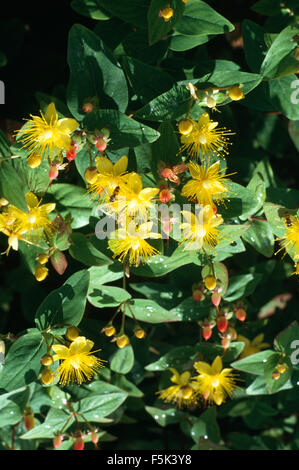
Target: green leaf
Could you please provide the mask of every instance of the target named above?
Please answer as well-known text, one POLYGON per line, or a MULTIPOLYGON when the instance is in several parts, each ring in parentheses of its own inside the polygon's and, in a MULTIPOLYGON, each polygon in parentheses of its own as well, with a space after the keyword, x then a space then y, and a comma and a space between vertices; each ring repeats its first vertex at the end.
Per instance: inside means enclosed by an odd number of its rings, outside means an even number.
POLYGON ((219 227, 219 231, 221 235, 221 237, 218 244, 217 245, 216 250, 221 249, 232 243, 233 243, 248 230, 249 226, 250 225, 244 224, 242 225, 222 225, 219 227))
POLYGON ((0 397, 0 427, 3 427, 15 424, 22 420, 25 407, 28 401, 30 392, 28 387, 23 387, 16 390, 10 391, 12 392, 2 394, 0 397))
POLYGON ((77 326, 80 322, 84 313, 89 283, 89 273, 86 269, 75 273, 59 288, 51 292, 45 299, 39 307, 36 313, 35 321, 38 328, 42 330, 55 325, 72 325, 77 326))
POLYGON ((165 284, 153 282, 142 282, 137 284, 130 284, 130 288, 143 295, 148 299, 152 300, 156 302, 161 306, 167 309, 171 309, 176 305, 182 300, 183 293, 181 289, 176 287, 170 286, 169 284, 165 284))
POLYGON ((72 243, 69 251, 72 257, 77 260, 88 266, 102 266, 112 264, 112 261, 104 254, 95 247, 91 240, 87 238, 84 234, 72 232, 70 239, 72 243))
POLYGON ((238 216, 242 216, 243 219, 254 213, 259 202, 256 195, 252 189, 244 187, 234 182, 230 181, 226 183, 226 185, 229 191, 228 195, 229 201, 223 205, 219 208, 219 212, 225 220, 237 217, 238 216))
POLYGON ((210 440, 213 442, 217 443, 221 440, 220 430, 216 418, 216 410, 215 406, 213 406, 203 412, 197 420, 193 426, 191 430, 191 435, 194 441, 198 443, 200 436, 210 440))
POLYGON ((116 16, 126 22, 145 29, 147 25, 146 17, 148 8, 148 0, 132 0, 128 3, 126 3, 122 0, 113 0, 113 2, 110 0, 97 0, 97 3, 106 10, 115 16, 116 16))
POLYGON ((157 277, 162 276, 180 267, 193 262, 197 261, 196 257, 196 253, 189 251, 175 251, 171 257, 159 255, 155 255, 149 260, 147 265, 143 265, 136 268, 131 268, 131 271, 135 274, 139 276, 148 277, 157 277))
POLYGON ((229 286, 225 295, 224 294, 224 299, 228 302, 232 302, 241 298, 249 296, 255 289, 257 285, 258 285, 262 278, 262 274, 255 273, 255 275, 249 274, 239 275, 230 277, 229 282, 229 286))
POLYGON ((21 439, 46 439, 53 438, 55 433, 61 430, 65 424, 64 431, 66 431, 72 425, 74 421, 74 417, 70 415, 67 409, 50 408, 46 417, 45 421, 41 424, 36 426, 29 431, 24 433, 21 437, 21 439))
POLYGON ((174 83, 174 79, 166 72, 160 68, 151 66, 131 57, 125 56, 122 61, 123 66, 130 84, 133 91, 142 102, 146 103, 160 94, 170 89, 174 83), (146 82, 144 79, 145 75, 147 78, 146 82))
POLYGON ((131 295, 125 290, 121 288, 112 286, 100 285, 94 286, 94 285, 89 288, 88 295, 88 301, 94 306, 98 308, 104 308, 113 307, 117 306, 131 298, 131 295))
POLYGON ((147 18, 148 22, 149 40, 149 44, 151 45, 166 36, 168 32, 172 30, 180 19, 184 11, 185 7, 184 3, 180 0, 173 0, 171 3, 171 7, 173 10, 173 15, 169 21, 165 21, 159 14, 160 10, 166 7, 165 0, 151 0, 150 6, 148 12, 147 18))
POLYGON ((196 302, 193 297, 189 297, 184 299, 181 303, 171 310, 171 313, 177 317, 179 321, 196 321, 200 320, 204 318, 208 315, 210 308, 210 301, 196 302))
MULTIPOLYGON (((0 157, 4 157, 8 157, 11 155, 10 146, 10 142, 1 128, 0 130, 0 157)), ((0 158, 0 162, 1 162, 1 158, 0 158)))
POLYGON ((172 162, 177 165, 178 161, 179 143, 176 135, 175 130, 170 122, 167 121, 160 124, 158 130, 160 134, 160 138, 153 143, 151 147, 152 157, 152 170, 157 176, 158 165, 161 161, 165 163, 172 162))
POLYGON ((173 120, 177 119, 182 116, 187 112, 188 106, 190 102, 190 93, 185 86, 174 85, 170 90, 162 94, 156 98, 151 101, 146 105, 135 113, 135 117, 151 121, 162 121, 173 120))
MULTIPOLYGON (((121 149, 125 147, 135 147, 147 143, 153 142, 159 138, 159 133, 155 130, 145 125, 140 123, 133 119, 115 110, 104 110, 95 111, 86 116, 83 123, 88 130, 93 131, 96 129, 100 129, 106 126, 110 127, 110 134, 111 142, 108 146, 108 150, 114 150, 121 149)), ((137 112, 134 116, 138 117, 137 112)))
POLYGON ((7 63, 7 59, 5 55, 1 50, 0 53, 0 67, 4 67, 7 63))
POLYGON ((81 120, 84 116, 82 106, 86 100, 96 97, 99 101, 100 108, 117 108, 124 113, 128 103, 128 95, 127 86, 124 74, 119 65, 109 50, 97 35, 83 26, 76 24, 71 29, 69 34, 68 53, 68 62, 70 69, 70 78, 67 90, 67 103, 72 113, 76 119, 81 120))
POLYGON ((20 177, 17 172, 14 168, 11 161, 0 162, 0 195, 5 198, 13 205, 22 210, 27 212, 28 210, 24 195, 24 188, 20 177))
POLYGON ((261 74, 268 79, 272 79, 282 77, 289 74, 298 72, 299 68, 298 62, 294 55, 294 50, 297 46, 297 41, 294 39, 299 32, 299 27, 295 25, 290 25, 281 31, 280 33, 273 42, 266 55, 261 67, 261 74))
POLYGON ((0 373, 0 388, 10 391, 18 388, 35 381, 39 373, 41 367, 40 363, 40 359, 47 351, 46 345, 40 332, 34 329, 33 330, 17 339, 11 346, 5 359, 5 363, 0 373))
POLYGON ((156 361, 146 366, 145 369, 149 371, 162 371, 166 370, 170 368, 178 368, 183 365, 187 363, 192 362, 196 353, 196 348, 193 346, 181 346, 170 349, 170 351, 156 361))
POLYGON ((252 72, 257 73, 259 72, 263 61, 267 51, 267 48, 264 39, 264 31, 262 27, 255 23, 250 20, 245 19, 242 24, 242 33, 244 41, 244 49, 246 61, 252 72))
POLYGON ((53 200, 56 204, 56 210, 64 217, 68 214, 72 214, 72 228, 75 229, 88 225, 93 205, 88 194, 85 189, 75 185, 62 183, 63 184, 53 184, 48 192, 52 202, 53 200))
POLYGON ((119 262, 108 265, 104 265, 100 267, 96 267, 96 266, 89 268, 90 280, 88 294, 94 289, 103 284, 106 284, 122 278, 123 276, 123 267, 119 262))
POLYGON ((115 372, 122 374, 126 374, 130 372, 134 364, 134 351, 131 345, 129 345, 125 347, 117 350, 114 354, 110 362, 110 369, 115 372))
POLYGON ((297 121, 289 121, 288 127, 289 133, 290 136, 297 150, 299 151, 299 122, 297 121))
POLYGON ((120 392, 115 392, 99 394, 92 394, 91 396, 84 398, 80 400, 74 404, 74 409, 79 412, 89 421, 101 421, 104 417, 109 415, 119 408, 120 405, 126 400, 127 396, 126 392, 118 391, 120 392))
POLYGON ((267 221, 253 220, 250 224, 249 228, 242 236, 243 240, 245 241, 255 248, 257 252, 267 257, 271 257, 273 255, 274 247, 274 240, 273 233, 267 221))
POLYGON ((110 18, 108 14, 103 10, 100 8, 97 0, 73 0, 71 3, 71 7, 78 13, 87 17, 91 18, 95 20, 100 20, 102 21, 107 20, 110 18))
POLYGON ((178 318, 170 312, 166 310, 160 306, 155 302, 147 299, 132 299, 129 301, 129 305, 125 310, 126 315, 133 318, 133 314, 137 320, 142 321, 149 323, 162 323, 173 322, 178 321, 178 318))
POLYGON ((129 396, 137 398, 140 398, 144 396, 143 392, 131 382, 123 375, 115 374, 112 378, 113 384, 125 391, 128 395, 129 396))
POLYGON ((283 223, 283 218, 285 214, 289 211, 282 206, 268 202, 264 204, 264 211, 268 222, 274 234, 280 237, 284 235, 285 235, 286 229, 283 223))
POLYGON ((209 342, 199 343, 196 346, 196 351, 202 355, 205 359, 211 362, 214 360, 216 356, 221 356, 224 363, 229 363, 237 358, 241 353, 244 348, 244 343, 240 341, 234 341, 230 343, 229 348, 225 350, 222 345, 214 343, 214 344, 209 342))
POLYGON ((234 26, 227 20, 207 4, 205 2, 198 0, 189 0, 185 8, 184 14, 174 29, 183 35, 192 36, 214 34, 223 34, 234 30, 234 26))
POLYGON ((145 406, 145 410, 149 413, 158 424, 163 427, 180 422, 182 418, 184 415, 184 413, 175 408, 162 409, 154 407, 149 406, 145 406))
POLYGON ((196 47, 207 42, 215 36, 216 35, 208 35, 192 36, 188 36, 181 34, 177 32, 173 32, 175 33, 171 36, 171 41, 169 47, 170 50, 175 51, 185 51, 196 47))
POLYGON ((231 366, 236 369, 253 374, 258 375, 264 375, 264 370, 265 364, 270 356, 273 354, 273 350, 265 350, 254 354, 250 355, 246 357, 235 362, 231 363, 231 366))

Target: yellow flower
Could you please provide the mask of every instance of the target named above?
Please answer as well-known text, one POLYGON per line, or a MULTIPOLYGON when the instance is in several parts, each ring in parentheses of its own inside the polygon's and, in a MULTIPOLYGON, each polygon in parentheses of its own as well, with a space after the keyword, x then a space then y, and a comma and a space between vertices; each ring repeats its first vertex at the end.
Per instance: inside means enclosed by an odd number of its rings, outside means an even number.
POLYGON ((182 236, 182 242, 188 241, 184 249, 185 250, 194 250, 203 249, 207 247, 215 247, 220 239, 221 234, 217 227, 223 222, 221 215, 217 214, 215 216, 212 206, 208 205, 201 207, 196 216, 192 212, 182 211, 182 215, 186 221, 181 224, 182 236))
POLYGON ((18 244, 19 240, 23 240, 22 236, 25 232, 25 230, 19 227, 18 229, 16 226, 16 221, 14 216, 12 216, 8 211, 0 214, 0 232, 4 233, 8 238, 8 247, 5 253, 8 255, 11 248, 12 249, 18 252, 18 244))
POLYGON ((262 333, 257 336, 251 341, 247 338, 241 335, 238 335, 237 340, 237 341, 244 342, 245 346, 240 356, 240 358, 244 358, 253 354, 255 354, 259 352, 263 349, 265 349, 270 346, 268 343, 263 342, 264 338, 264 334, 262 333))
POLYGON ((227 184, 228 180, 220 169, 220 162, 218 161, 211 165, 201 165, 191 162, 188 165, 190 173, 193 179, 185 184, 182 189, 182 195, 192 200, 196 200, 198 204, 207 205, 213 205, 213 200, 217 203, 222 202, 224 197, 229 191, 227 184))
POLYGON ((58 119, 58 115, 54 103, 49 103, 44 116, 41 111, 41 116, 35 116, 31 115, 32 119, 28 120, 28 123, 19 131, 20 139, 23 143, 23 147, 28 149, 31 154, 35 154, 42 155, 47 154, 51 160, 57 154, 61 151, 66 150, 71 146, 71 139, 70 134, 78 127, 78 123, 75 119, 67 118, 58 119))
POLYGON ((20 233, 26 233, 29 237, 34 238, 38 237, 42 229, 48 236, 51 232, 53 227, 52 222, 48 217, 49 213, 55 209, 56 205, 55 203, 49 203, 41 205, 41 200, 39 201, 37 197, 31 192, 30 192, 25 195, 25 197, 28 209, 28 212, 25 212, 13 206, 8 207, 8 213, 15 219, 14 223, 20 233))
POLYGON ((87 380, 91 380, 99 368, 104 367, 103 364, 104 361, 92 355, 95 351, 91 352, 94 343, 82 336, 78 336, 68 347, 58 344, 53 345, 52 348, 56 354, 53 356, 53 360, 60 360, 60 364, 58 370, 58 374, 60 378, 60 383, 63 385, 76 382, 78 385, 87 380))
POLYGON ((284 221, 285 227, 286 227, 286 231, 285 235, 276 239, 276 240, 281 242, 281 248, 274 254, 276 254, 283 249, 288 250, 294 250, 294 259, 295 261, 299 260, 299 220, 298 216, 292 216, 288 214, 284 221))
POLYGON ((133 172, 129 174, 126 180, 126 185, 122 187, 122 191, 119 195, 116 201, 111 203, 111 207, 113 208, 114 212, 122 217, 127 216, 127 217, 140 216, 142 220, 147 220, 149 210, 154 207, 153 203, 153 199, 159 192, 159 188, 143 188, 142 181, 139 175, 133 172))
POLYGON ((96 158, 96 166, 98 173, 98 175, 93 183, 89 187, 89 192, 94 194, 103 196, 104 201, 108 202, 117 187, 122 187, 125 182, 127 177, 126 173, 128 164, 128 156, 123 156, 114 164, 106 157, 100 157, 96 158))
POLYGON ((171 386, 166 389, 157 392, 160 396, 158 397, 168 403, 172 403, 176 404, 178 408, 195 406, 198 402, 198 400, 194 383, 190 381, 191 375, 190 371, 186 371, 181 374, 179 374, 177 370, 171 367, 170 370, 173 374, 170 380, 176 385, 171 386))
POLYGON ((198 376, 194 377, 195 381, 195 386, 198 393, 203 396, 204 400, 210 404, 214 403, 218 405, 222 404, 228 396, 232 399, 232 393, 235 388, 238 388, 235 382, 236 380, 231 368, 223 368, 221 357, 217 356, 211 365, 205 362, 198 361, 193 365, 199 374, 198 376))
POLYGON ((139 266, 140 262, 147 262, 150 257, 158 253, 159 252, 144 239, 149 238, 160 238, 160 234, 151 232, 153 222, 142 223, 139 227, 131 220, 126 227, 120 227, 114 232, 108 242, 109 249, 114 253, 113 257, 119 257, 119 261, 123 261, 129 257, 129 264, 132 265, 139 266))
POLYGON ((228 135, 232 135, 233 133, 225 128, 217 128, 218 122, 211 121, 208 113, 203 113, 197 122, 190 119, 192 123, 192 130, 187 134, 181 135, 181 143, 183 144, 181 147, 180 152, 186 151, 192 158, 198 159, 200 155, 200 151, 203 158, 211 156, 209 154, 215 154, 223 158, 228 153, 227 148, 230 144, 226 136, 228 135))

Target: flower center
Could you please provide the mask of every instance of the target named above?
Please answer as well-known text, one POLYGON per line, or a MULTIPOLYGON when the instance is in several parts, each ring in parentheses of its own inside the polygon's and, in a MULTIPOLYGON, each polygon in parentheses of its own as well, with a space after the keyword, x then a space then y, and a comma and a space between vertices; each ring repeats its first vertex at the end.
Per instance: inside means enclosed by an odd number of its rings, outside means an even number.
POLYGON ((53 135, 53 131, 50 129, 45 129, 41 136, 42 141, 43 140, 47 140, 51 139, 53 135))
POLYGON ((33 214, 29 214, 27 218, 28 223, 33 224, 36 222, 36 216, 33 214))
POLYGON ((220 384, 220 382, 218 378, 216 377, 214 377, 211 381, 211 385, 215 388, 217 388, 220 384))
POLYGON ((135 240, 132 244, 132 249, 135 251, 139 249, 140 245, 140 244, 139 240, 135 240))
POLYGON ((198 139, 199 139, 200 144, 205 145, 207 143, 207 139, 205 135, 201 134, 200 134, 198 139))

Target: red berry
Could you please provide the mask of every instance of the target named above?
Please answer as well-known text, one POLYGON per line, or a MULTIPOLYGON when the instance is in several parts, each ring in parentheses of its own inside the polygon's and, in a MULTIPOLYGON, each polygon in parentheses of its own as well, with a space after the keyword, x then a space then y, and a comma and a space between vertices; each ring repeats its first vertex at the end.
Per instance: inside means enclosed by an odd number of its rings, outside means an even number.
POLYGON ((217 320, 217 326, 218 330, 222 333, 226 331, 228 324, 227 317, 226 319, 225 315, 220 315, 217 320))
POLYGON ((93 107, 93 103, 89 102, 85 102, 87 103, 84 103, 82 108, 85 113, 89 113, 93 111, 94 105, 93 107))
POLYGON ((93 444, 97 444, 99 440, 99 437, 97 432, 96 431, 92 431, 90 437, 91 435, 91 441, 93 444))
POLYGON ((84 448, 84 441, 82 437, 80 436, 81 437, 77 437, 74 442, 74 450, 83 450, 84 448))
POLYGON ((71 146, 67 152, 66 155, 67 160, 70 161, 74 160, 76 158, 77 152, 76 148, 73 146, 71 146))
POLYGON ((226 337, 225 337, 221 340, 221 344, 225 350, 226 349, 229 347, 230 343, 230 338, 226 337))
POLYGON ((166 203, 169 202, 172 196, 172 194, 170 190, 168 189, 162 189, 159 194, 159 198, 162 203, 166 203))
POLYGON ((35 427, 34 426, 35 422, 34 421, 34 414, 32 413, 28 413, 30 414, 24 415, 24 423, 27 430, 30 430, 35 427))
POLYGON ((209 326, 204 326, 203 329, 203 337, 206 341, 211 337, 212 333, 212 328, 209 326))
POLYGON ((201 301, 203 296, 203 294, 201 290, 199 289, 195 289, 193 292, 192 296, 195 301, 201 301))

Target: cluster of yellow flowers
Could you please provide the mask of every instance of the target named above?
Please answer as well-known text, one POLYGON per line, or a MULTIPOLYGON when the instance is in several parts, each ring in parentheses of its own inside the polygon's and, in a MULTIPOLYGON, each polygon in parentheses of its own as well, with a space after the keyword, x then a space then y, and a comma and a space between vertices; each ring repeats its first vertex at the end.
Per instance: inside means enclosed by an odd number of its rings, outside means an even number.
POLYGON ((20 239, 28 243, 34 244, 42 238, 47 239, 50 235, 53 229, 53 222, 50 220, 49 215, 55 208, 55 203, 40 204, 41 202, 34 193, 30 192, 25 195, 27 207, 27 212, 21 210, 13 205, 2 199, 2 203, 0 217, 0 231, 8 237, 8 248, 6 251, 7 255, 11 249, 18 251, 18 245, 20 239))
POLYGON ((232 397, 232 393, 234 389, 239 388, 236 384, 236 379, 230 368, 223 368, 221 356, 217 356, 211 365, 205 362, 199 361, 194 363, 194 367, 199 374, 193 377, 190 371, 186 371, 181 374, 175 369, 171 368, 172 376, 170 380, 176 384, 158 392, 160 398, 166 402, 175 404, 178 408, 187 407, 195 407, 203 400, 205 404, 213 404, 220 405, 225 401, 227 397, 232 397))

